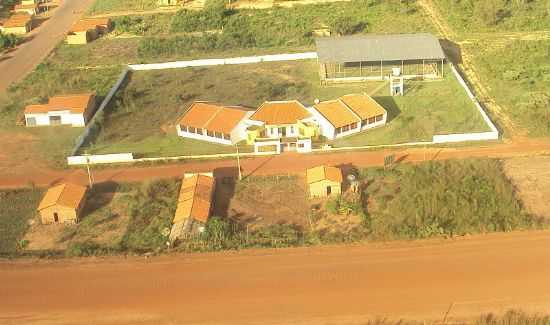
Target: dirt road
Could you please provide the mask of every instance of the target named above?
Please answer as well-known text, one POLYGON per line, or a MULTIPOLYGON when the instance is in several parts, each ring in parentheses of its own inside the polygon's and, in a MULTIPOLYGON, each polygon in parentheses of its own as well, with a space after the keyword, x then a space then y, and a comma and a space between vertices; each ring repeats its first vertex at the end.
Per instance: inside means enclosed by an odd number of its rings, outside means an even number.
POLYGON ((0 94, 3 93, 10 84, 21 80, 39 64, 63 38, 72 25, 93 2, 95 0, 63 0, 59 7, 55 9, 51 17, 28 35, 28 41, 19 46, 16 50, 3 56, 0 62, 0 94))
POLYGON ((254 250, 232 253, 179 255, 154 258, 118 258, 47 261, 21 261, 0 263, 0 323, 35 324, 283 324, 354 324, 375 317, 441 320, 451 304, 450 319, 462 319, 491 311, 500 312, 510 308, 520 308, 530 312, 550 312, 550 231, 486 235, 454 240, 435 240, 420 242, 271 250, 254 250))
MULTIPOLYGON (((422 161, 489 157, 490 158, 506 158, 550 154, 550 141, 546 139, 531 139, 524 142, 515 142, 506 144, 498 143, 475 147, 439 148, 414 148, 394 150, 351 152, 339 152, 323 154, 296 154, 288 153, 277 156, 250 158, 241 160, 243 175, 258 175, 291 174, 303 173, 306 168, 322 164, 337 165, 352 165, 356 167, 382 166, 386 155, 395 154, 397 160, 401 163, 422 161)), ((112 181, 119 182, 141 181, 154 178, 180 177, 186 172, 207 172, 219 170, 220 174, 236 175, 236 159, 224 160, 199 161, 174 164, 138 167, 132 166, 113 168, 92 168, 92 173, 96 182, 112 181)), ((32 168, 0 170, 0 188, 10 188, 25 187, 32 183, 38 186, 47 186, 59 181, 71 181, 86 184, 87 176, 83 167, 69 170, 59 170, 32 168)))

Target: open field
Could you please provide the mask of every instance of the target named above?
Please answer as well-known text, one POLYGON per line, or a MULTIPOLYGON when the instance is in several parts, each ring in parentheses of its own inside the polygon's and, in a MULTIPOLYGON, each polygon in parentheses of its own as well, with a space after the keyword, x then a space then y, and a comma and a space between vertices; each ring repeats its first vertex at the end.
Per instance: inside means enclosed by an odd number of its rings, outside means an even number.
POLYGON ((38 204, 41 198, 43 191, 35 189, 23 189, 25 190, 7 191, 0 191, 0 254, 16 254, 21 248, 22 244, 21 240, 27 230, 29 221, 35 214, 35 208, 38 204))
MULTIPOLYGON (((351 146, 398 143, 412 141, 431 140, 433 134, 488 131, 487 127, 462 88, 448 71, 444 80, 429 82, 410 81, 406 83, 406 95, 402 97, 389 97, 388 83, 378 82, 324 86, 319 85, 316 61, 281 62, 227 66, 209 67, 132 73, 130 83, 117 94, 117 99, 107 111, 101 130, 91 145, 83 149, 91 153, 106 153, 131 152, 150 157, 197 154, 224 153, 233 152, 235 148, 180 138, 175 135, 175 126, 178 118, 193 100, 206 100, 231 105, 240 105, 255 110, 264 100, 278 100, 297 99, 311 106, 316 98, 323 100, 333 99, 345 94, 365 92, 375 97, 389 111, 389 125, 332 142, 333 146, 351 146)), ((250 146, 243 146, 242 151, 251 151, 250 146)))
POLYGON ((158 0, 96 0, 92 6, 88 9, 87 13, 91 15, 95 15, 105 13, 120 11, 147 10, 157 8, 158 0))
POLYGON ((489 92, 504 109, 506 114, 516 123, 528 132, 529 136, 550 136, 550 65, 548 61, 548 55, 550 51, 550 40, 526 41, 517 40, 509 42, 504 41, 496 46, 489 46, 476 42, 472 44, 466 45, 473 55, 474 64, 478 70, 481 81, 488 85, 489 92))
POLYGON ((550 29, 550 4, 547 0, 525 1, 503 1, 499 0, 471 1, 436 0, 432 1, 454 31, 465 36, 471 32, 517 31, 530 31, 550 29))

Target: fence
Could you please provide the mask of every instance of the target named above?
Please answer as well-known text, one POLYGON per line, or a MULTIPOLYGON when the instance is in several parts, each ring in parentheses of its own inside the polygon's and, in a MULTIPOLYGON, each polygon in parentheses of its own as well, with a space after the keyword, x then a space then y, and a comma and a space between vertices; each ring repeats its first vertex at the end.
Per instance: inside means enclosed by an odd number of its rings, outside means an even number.
POLYGON ((67 157, 68 165, 76 165, 97 164, 122 163, 134 162, 133 153, 121 153, 119 154, 92 155, 80 156, 71 156, 67 157))
POLYGON ((179 61, 161 63, 129 65, 130 69, 138 71, 156 70, 191 67, 224 65, 258 63, 265 62, 288 61, 311 59, 317 59, 317 52, 306 52, 304 53, 282 54, 245 57, 240 57, 220 59, 207 59, 201 60, 179 61))
POLYGON ((127 66, 120 75, 119 78, 115 84, 104 99, 97 110, 94 115, 85 128, 83 132, 76 140, 75 146, 73 148, 70 155, 72 156, 76 155, 79 150, 86 140, 95 124, 99 118, 102 118, 102 114, 106 106, 109 104, 117 90, 119 89, 122 84, 126 79, 130 70, 127 66))

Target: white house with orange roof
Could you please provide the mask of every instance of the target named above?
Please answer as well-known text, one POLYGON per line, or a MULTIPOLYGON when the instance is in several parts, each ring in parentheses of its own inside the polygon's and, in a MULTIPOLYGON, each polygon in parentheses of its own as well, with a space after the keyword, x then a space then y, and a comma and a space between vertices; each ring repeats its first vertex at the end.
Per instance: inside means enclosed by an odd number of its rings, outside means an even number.
POLYGON ((325 137, 330 140, 354 134, 364 130, 381 126, 387 123, 387 111, 377 102, 367 94, 349 94, 334 100, 325 101, 316 104, 312 107, 311 111, 319 125, 319 132, 325 137))
POLYGON ((235 144, 246 139, 247 135, 246 130, 247 126, 245 120, 254 113, 246 110, 242 107, 236 106, 224 106, 208 102, 197 101, 192 103, 188 109, 179 120, 176 127, 178 135, 182 137, 229 145, 235 144))
POLYGON ((91 118, 95 112, 96 104, 96 98, 95 93, 78 94, 50 97, 47 104, 41 104, 27 105, 24 111, 25 123, 27 127, 41 126, 70 125, 74 127, 83 127, 91 118))
POLYGON ((314 117, 308 109, 298 101, 294 100, 290 101, 265 101, 246 122, 248 124, 247 133, 247 143, 254 146, 256 153, 268 151, 273 152, 290 151, 307 152, 311 151, 311 139, 317 135, 317 125, 314 117))

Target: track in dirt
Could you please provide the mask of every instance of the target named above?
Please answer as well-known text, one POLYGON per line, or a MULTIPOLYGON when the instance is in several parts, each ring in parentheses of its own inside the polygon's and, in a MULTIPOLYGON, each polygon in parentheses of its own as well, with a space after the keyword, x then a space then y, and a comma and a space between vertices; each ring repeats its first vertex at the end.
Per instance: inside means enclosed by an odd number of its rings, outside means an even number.
POLYGON ((374 317, 441 320, 451 303, 450 319, 471 318, 486 312, 502 312, 510 308, 520 308, 529 312, 550 312, 550 231, 486 235, 452 240, 437 240, 354 246, 340 246, 271 250, 253 250, 221 254, 195 254, 166 256, 147 259, 137 257, 46 261, 20 261, 0 263, 0 323, 67 324, 258 324, 355 324, 374 317))

